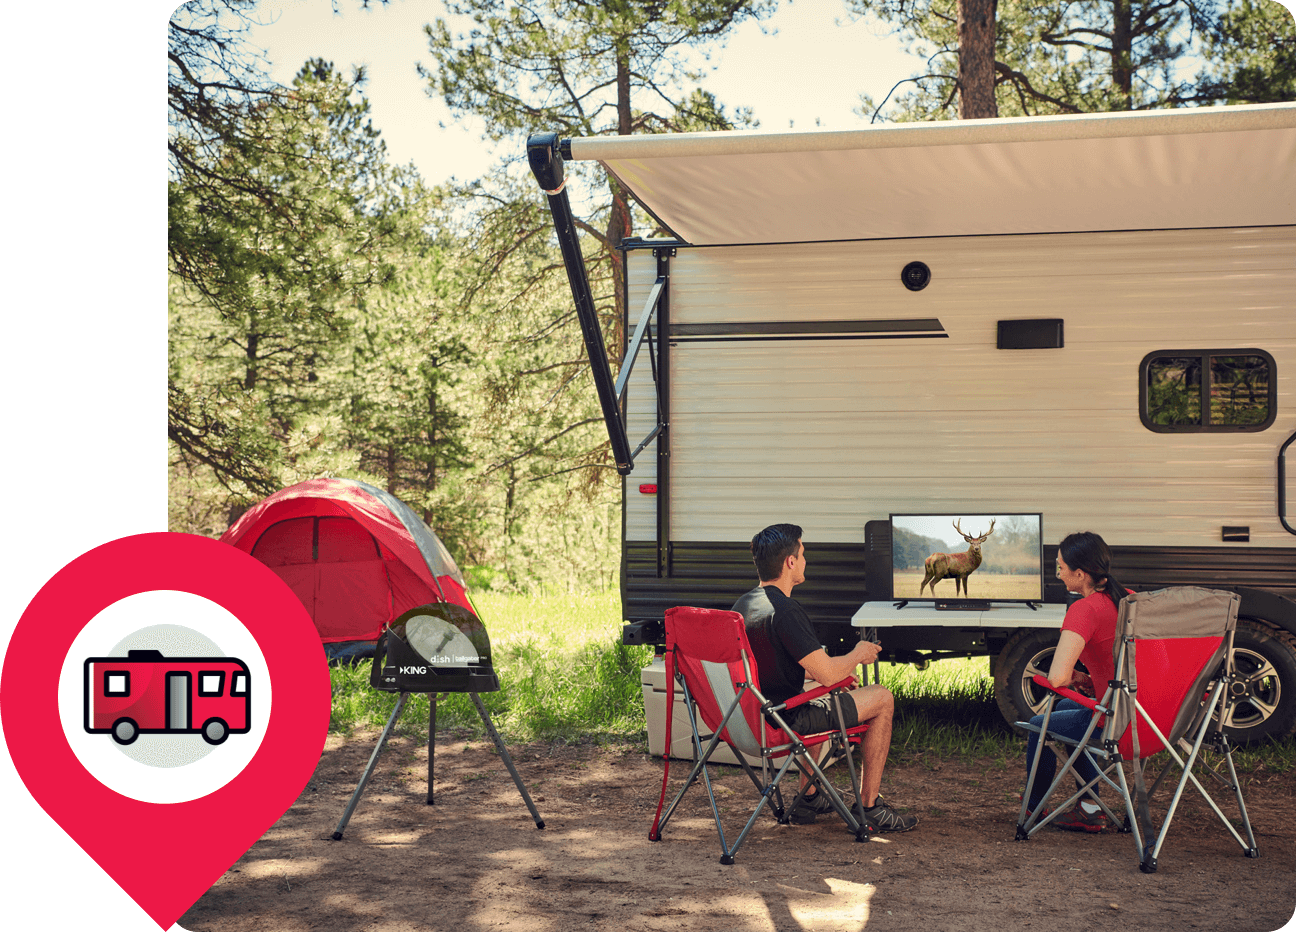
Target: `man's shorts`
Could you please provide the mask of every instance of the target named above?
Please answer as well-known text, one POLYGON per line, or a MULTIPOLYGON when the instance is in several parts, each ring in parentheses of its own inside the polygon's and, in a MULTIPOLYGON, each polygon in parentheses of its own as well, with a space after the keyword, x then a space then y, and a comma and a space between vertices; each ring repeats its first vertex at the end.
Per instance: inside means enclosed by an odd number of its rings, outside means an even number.
MULTIPOLYGON (((831 695, 826 695, 781 713, 790 726, 800 734, 807 735, 838 730, 838 720, 831 695)), ((841 693, 840 698, 843 718, 848 729, 858 724, 857 711, 853 697, 848 693, 841 693)))

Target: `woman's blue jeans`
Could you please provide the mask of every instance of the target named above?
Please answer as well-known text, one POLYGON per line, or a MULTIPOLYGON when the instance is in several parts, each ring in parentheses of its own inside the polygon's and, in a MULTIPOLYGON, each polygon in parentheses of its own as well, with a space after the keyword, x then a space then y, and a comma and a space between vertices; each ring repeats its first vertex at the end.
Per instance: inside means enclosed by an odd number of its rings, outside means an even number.
MULTIPOLYGON (((1061 699, 1056 704, 1049 720, 1049 731, 1077 740, 1082 738, 1093 716, 1092 710, 1070 699, 1061 699)), ((1056 772, 1057 758, 1051 748, 1045 745, 1039 763, 1027 808, 1031 813, 1036 811, 1052 781, 1056 772)), ((1098 776, 1098 771, 1088 759, 1081 755, 1074 764, 1076 772, 1085 783, 1098 776)), ((1039 733, 1030 732, 1026 760, 1027 774, 1029 779, 1030 767, 1040 740, 1039 733)), ((1041 727, 1045 717, 1041 714, 1030 719, 1030 723, 1041 727)), ((1098 785, 1094 785, 1094 792, 1098 791, 1098 785)))

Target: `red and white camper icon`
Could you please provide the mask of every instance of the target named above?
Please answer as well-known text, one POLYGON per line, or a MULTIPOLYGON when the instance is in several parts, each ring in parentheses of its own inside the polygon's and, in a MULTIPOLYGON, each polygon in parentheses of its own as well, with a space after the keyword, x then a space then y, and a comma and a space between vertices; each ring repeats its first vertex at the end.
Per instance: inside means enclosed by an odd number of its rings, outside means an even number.
POLYGON ((141 734, 200 734, 209 744, 219 745, 231 734, 245 734, 250 728, 250 677, 247 665, 237 658, 164 657, 158 650, 128 650, 128 657, 98 657, 85 660, 85 730, 90 733, 109 733, 118 744, 129 745, 141 734))

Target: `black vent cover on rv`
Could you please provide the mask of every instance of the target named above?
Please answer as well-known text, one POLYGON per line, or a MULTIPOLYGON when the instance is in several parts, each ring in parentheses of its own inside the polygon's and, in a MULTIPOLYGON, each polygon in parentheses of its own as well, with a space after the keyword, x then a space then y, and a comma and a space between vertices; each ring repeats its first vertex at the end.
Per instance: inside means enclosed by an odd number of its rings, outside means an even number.
POLYGON ((432 603, 409 610, 390 624, 379 637, 371 671, 371 686, 384 691, 432 693, 451 692, 490 692, 499 690, 499 680, 492 667, 489 639, 481 621, 467 609, 452 603, 432 603))

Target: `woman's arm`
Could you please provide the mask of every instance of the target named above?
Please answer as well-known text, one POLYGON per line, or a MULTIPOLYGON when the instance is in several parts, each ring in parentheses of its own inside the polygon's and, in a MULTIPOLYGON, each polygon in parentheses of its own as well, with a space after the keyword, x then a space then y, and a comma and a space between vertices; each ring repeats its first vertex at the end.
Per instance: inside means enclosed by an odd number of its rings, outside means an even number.
POLYGON ((1062 629, 1058 645, 1053 656, 1048 676, 1050 684, 1055 687, 1066 687, 1072 683, 1075 665, 1086 642, 1082 636, 1073 631, 1062 629))

